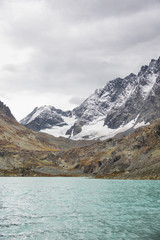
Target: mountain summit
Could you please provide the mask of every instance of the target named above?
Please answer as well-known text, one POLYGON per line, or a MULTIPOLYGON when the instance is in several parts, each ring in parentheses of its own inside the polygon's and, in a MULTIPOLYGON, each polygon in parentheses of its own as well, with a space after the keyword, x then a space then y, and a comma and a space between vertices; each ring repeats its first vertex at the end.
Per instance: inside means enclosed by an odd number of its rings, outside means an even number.
POLYGON ((70 117, 72 116, 72 112, 70 111, 63 111, 59 109, 57 109, 52 106, 45 106, 47 105, 40 107, 36 107, 27 117, 20 121, 20 123, 31 129, 35 131, 39 131, 43 129, 50 128, 53 126, 61 126, 67 125, 63 118, 64 117, 70 117))
POLYGON ((36 109, 25 118, 20 121, 20 123, 34 130, 38 131, 42 130, 56 136, 65 136, 74 139, 94 139, 98 138, 105 139, 127 130, 131 131, 136 128, 150 123, 154 119, 160 118, 160 57, 156 60, 152 59, 148 66, 146 65, 141 67, 141 69, 137 75, 132 73, 123 79, 121 78, 117 78, 107 83, 102 89, 98 89, 78 107, 77 107, 71 111, 63 111, 50 106, 44 106, 36 109))

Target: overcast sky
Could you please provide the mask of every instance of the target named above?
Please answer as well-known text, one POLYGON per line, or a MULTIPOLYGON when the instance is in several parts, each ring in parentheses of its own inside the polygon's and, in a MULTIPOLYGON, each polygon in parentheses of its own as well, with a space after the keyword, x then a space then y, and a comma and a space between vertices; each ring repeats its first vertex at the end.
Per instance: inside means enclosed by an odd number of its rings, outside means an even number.
POLYGON ((160 0, 0 0, 0 99, 10 107, 12 112, 18 120, 24 117, 33 110, 34 107, 44 105, 51 105, 64 110, 72 109, 78 105, 98 88, 103 87, 108 81, 118 77, 124 77, 132 72, 137 74, 141 66, 149 63, 152 58, 157 59, 160 55, 160 0))

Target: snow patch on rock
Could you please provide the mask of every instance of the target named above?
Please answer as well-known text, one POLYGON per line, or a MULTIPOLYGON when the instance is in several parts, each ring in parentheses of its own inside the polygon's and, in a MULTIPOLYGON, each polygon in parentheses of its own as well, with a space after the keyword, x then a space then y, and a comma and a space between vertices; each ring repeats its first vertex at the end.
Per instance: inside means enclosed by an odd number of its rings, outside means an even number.
POLYGON ((68 124, 67 125, 61 126, 54 126, 50 128, 42 130, 40 131, 42 132, 50 134, 56 137, 60 137, 60 136, 68 138, 69 136, 66 135, 67 130, 71 127, 73 126, 76 121, 76 120, 75 116, 71 117, 63 117, 64 122, 68 124))

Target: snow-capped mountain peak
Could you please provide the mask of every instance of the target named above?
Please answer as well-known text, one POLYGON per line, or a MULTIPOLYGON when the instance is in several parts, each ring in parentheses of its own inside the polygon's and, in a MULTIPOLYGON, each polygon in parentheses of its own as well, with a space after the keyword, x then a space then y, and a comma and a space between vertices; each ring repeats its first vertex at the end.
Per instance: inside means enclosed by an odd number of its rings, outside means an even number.
POLYGON ((136 75, 132 73, 123 79, 121 78, 117 78, 108 82, 104 87, 105 88, 98 89, 82 103, 82 104, 71 111, 63 111, 50 106, 44 106, 39 108, 35 108, 32 113, 22 120, 21 123, 34 130, 39 131, 39 130, 52 131, 52 134, 61 135, 75 139, 88 138, 97 138, 101 137, 106 138, 112 135, 112 136, 122 129, 131 129, 147 124, 152 120, 160 117, 160 57, 156 60, 152 59, 149 65, 142 66, 138 74, 136 75))
POLYGON ((45 106, 37 107, 26 117, 20 121, 20 123, 32 129, 32 130, 39 131, 43 129, 50 128, 54 125, 57 126, 61 126, 66 125, 68 124, 64 121, 63 117, 70 117, 72 116, 72 112, 70 111, 63 111, 52 106, 51 106, 43 105, 45 106))

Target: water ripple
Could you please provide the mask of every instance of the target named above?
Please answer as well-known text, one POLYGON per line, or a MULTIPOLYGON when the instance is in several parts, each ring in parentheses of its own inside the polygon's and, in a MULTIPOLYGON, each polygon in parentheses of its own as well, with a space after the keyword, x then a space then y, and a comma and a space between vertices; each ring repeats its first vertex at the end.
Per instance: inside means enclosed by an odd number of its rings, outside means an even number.
POLYGON ((150 240, 160 240, 160 190, 159 181, 135 181, 109 180, 77 178, 1 178, 0 187, 0 240, 7 240, 67 240, 150 240))

